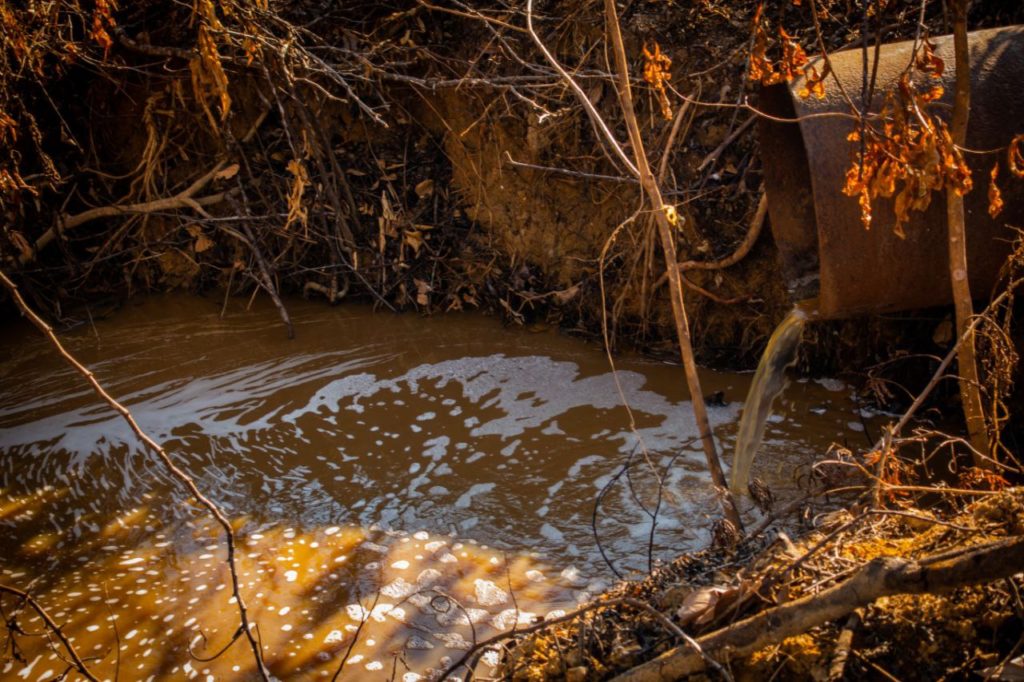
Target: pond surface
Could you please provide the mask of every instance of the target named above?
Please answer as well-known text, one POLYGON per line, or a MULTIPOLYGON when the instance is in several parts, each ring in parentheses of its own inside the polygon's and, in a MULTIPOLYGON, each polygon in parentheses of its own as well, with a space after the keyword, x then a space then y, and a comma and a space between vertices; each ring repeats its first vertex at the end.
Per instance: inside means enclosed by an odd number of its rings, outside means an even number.
MULTIPOLYGON (((625 576, 647 569, 649 561, 705 546, 717 513, 679 367, 634 357, 617 358, 617 382, 600 347, 554 333, 502 328, 498 320, 469 314, 430 318, 373 313, 368 308, 289 301, 298 337, 289 342, 271 306, 246 311, 233 302, 225 319, 219 317, 220 301, 163 296, 132 304, 109 318, 62 335, 67 346, 227 511, 238 529, 243 590, 274 675, 294 679, 331 679, 344 660, 343 679, 424 679, 479 638, 576 606, 612 583, 616 575, 600 555, 592 527, 595 499, 605 490, 595 525, 608 560, 625 576), (614 478, 631 457, 630 474, 614 478), (653 542, 650 511, 658 510, 653 542)), ((0 582, 31 591, 65 628, 99 677, 129 679, 237 679, 252 676, 252 665, 243 641, 210 662, 238 626, 226 571, 224 538, 115 416, 27 324, 9 324, 0 337, 0 582)), ((795 494, 799 477, 833 442, 866 443, 865 424, 840 381, 794 383, 779 402, 754 470, 782 499, 795 494)), ((709 409, 720 448, 729 454, 750 375, 703 372, 704 391, 724 393, 724 402, 709 409)), ((3 679, 50 679, 66 668, 39 638, 19 637, 28 664, 0 663, 3 679)), ((42 629, 27 613, 20 621, 32 633, 42 629)))

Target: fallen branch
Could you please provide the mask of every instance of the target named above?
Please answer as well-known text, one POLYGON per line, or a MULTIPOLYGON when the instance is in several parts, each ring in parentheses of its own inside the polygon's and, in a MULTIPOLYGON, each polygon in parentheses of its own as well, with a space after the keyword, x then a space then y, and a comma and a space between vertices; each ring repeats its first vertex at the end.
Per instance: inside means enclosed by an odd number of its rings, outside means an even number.
POLYGON ((731 679, 727 671, 713 659, 707 658, 697 641, 684 632, 666 616, 647 603, 633 598, 623 597, 591 602, 560 616, 543 620, 524 627, 515 626, 510 630, 499 633, 487 639, 478 641, 458 659, 443 670, 437 679, 446 680, 460 668, 465 666, 471 680, 478 656, 484 650, 509 638, 531 634, 559 624, 569 622, 589 613, 603 609, 613 609, 620 606, 630 606, 651 615, 660 624, 681 640, 695 652, 706 659, 708 666, 720 672, 725 679, 731 679))
POLYGON ((153 213, 190 207, 200 213, 204 213, 201 207, 218 203, 226 199, 226 192, 197 198, 194 196, 207 185, 225 165, 221 162, 183 191, 173 196, 142 203, 97 207, 72 216, 59 216, 57 225, 51 227, 37 239, 32 249, 23 253, 19 258, 19 262, 23 265, 35 258, 37 254, 63 232, 99 218, 135 214, 153 213))
MULTIPOLYGON (((0 584, 0 593, 11 594, 30 606, 39 616, 48 628, 59 640, 71 658, 73 666, 81 675, 92 682, 99 682, 98 678, 94 676, 74 648, 70 641, 64 634, 61 629, 52 618, 30 594, 16 588, 0 584)), ((8 627, 11 627, 11 623, 7 623, 8 627)))
MULTIPOLYGON (((883 597, 900 594, 944 593, 968 585, 990 582, 1016 575, 1024 563, 1024 536, 977 546, 953 556, 941 554, 918 560, 889 557, 876 559, 865 565, 847 580, 826 590, 765 611, 697 639, 705 655, 719 660, 747 655, 828 622, 838 619, 883 597)), ((688 646, 679 646, 614 678, 615 682, 649 682, 653 680, 676 680, 705 669, 705 659, 688 646)))
POLYGON ((227 561, 232 582, 232 592, 237 604, 240 620, 240 629, 245 635, 251 647, 259 675, 265 681, 270 680, 270 674, 263 660, 261 648, 252 631, 246 608, 240 589, 240 584, 235 559, 235 536, 230 522, 218 505, 201 492, 192 478, 183 470, 177 466, 163 448, 142 430, 128 409, 110 395, 99 383, 92 372, 71 355, 63 346, 50 326, 28 306, 14 282, 0 270, 0 282, 7 288, 18 308, 47 338, 64 360, 86 380, 98 396, 123 418, 136 436, 164 465, 172 475, 188 489, 194 499, 209 512, 224 531, 227 545, 227 561))

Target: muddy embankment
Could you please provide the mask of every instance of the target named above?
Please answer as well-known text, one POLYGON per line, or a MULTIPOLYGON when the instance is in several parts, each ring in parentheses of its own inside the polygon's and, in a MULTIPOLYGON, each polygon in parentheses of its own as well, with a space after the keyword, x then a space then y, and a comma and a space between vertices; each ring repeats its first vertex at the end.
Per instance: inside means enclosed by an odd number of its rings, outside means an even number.
MULTIPOLYGON (((11 9, 4 14, 3 163, 4 258, 36 303, 63 325, 86 322, 98 299, 173 288, 251 296, 297 291, 336 302, 342 298, 373 300, 378 306, 432 313, 478 307, 496 310, 512 323, 551 326, 598 336, 605 313, 612 345, 672 355, 671 315, 662 261, 640 193, 596 135, 591 121, 525 31, 524 6, 498 11, 461 5, 349 3, 324 14, 313 1, 246 8, 225 0, 184 8, 152 0, 118 8, 101 2, 93 10, 58 1, 33 14, 11 9)), ((623 7, 622 23, 636 70, 637 103, 646 143, 669 200, 683 217, 677 240, 679 262, 733 260, 728 266, 685 271, 695 346, 707 366, 752 367, 774 326, 791 307, 769 228, 749 239, 762 189, 761 161, 750 112, 732 105, 758 95, 746 80, 754 2, 674 4, 640 2, 623 7), (645 48, 671 58, 664 96, 643 77, 645 48)), ((932 353, 948 342, 948 310, 812 325, 802 357, 803 371, 855 373, 899 353, 932 353)), ((577 1, 534 6, 536 34, 573 73, 598 112, 625 138, 616 95, 607 77, 600 7, 577 1)), ((824 3, 821 29, 829 50, 857 43, 862 26, 834 3, 824 3)), ((814 27, 803 9, 780 1, 764 11, 812 50, 814 27)), ((1011 24, 1020 12, 991 2, 974 4, 973 25, 1011 24)), ((886 40, 913 34, 907 8, 884 6, 886 40)), ((927 3, 927 25, 938 34, 946 18, 939 3, 927 3)), ((908 373, 927 375, 933 363, 926 361, 908 373)))

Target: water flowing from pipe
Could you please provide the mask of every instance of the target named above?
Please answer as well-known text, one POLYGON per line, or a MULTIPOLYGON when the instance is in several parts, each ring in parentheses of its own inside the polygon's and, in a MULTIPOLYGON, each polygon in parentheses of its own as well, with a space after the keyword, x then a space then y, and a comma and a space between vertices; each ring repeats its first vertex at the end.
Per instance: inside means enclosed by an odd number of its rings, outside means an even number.
POLYGON ((809 316, 808 311, 798 304, 787 316, 774 331, 763 354, 750 387, 741 418, 735 447, 730 486, 734 494, 745 494, 749 483, 752 462, 761 443, 774 400, 781 394, 787 384, 786 369, 795 363, 804 326, 809 316))

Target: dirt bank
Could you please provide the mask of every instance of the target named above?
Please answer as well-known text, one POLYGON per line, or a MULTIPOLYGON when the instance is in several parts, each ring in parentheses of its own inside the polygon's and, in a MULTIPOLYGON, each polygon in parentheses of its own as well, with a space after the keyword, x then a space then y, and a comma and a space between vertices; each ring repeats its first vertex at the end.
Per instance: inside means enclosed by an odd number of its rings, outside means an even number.
MULTIPOLYGON (((222 288, 246 296, 298 291, 336 301, 343 297, 371 299, 381 306, 437 312, 466 307, 489 307, 516 323, 556 325, 591 336, 598 333, 605 310, 613 344, 671 352, 670 311, 649 215, 638 213, 640 193, 602 147, 587 116, 524 32, 523 6, 499 11, 416 2, 350 4, 322 15, 314 2, 240 6, 229 0, 183 8, 160 0, 90 8, 59 0, 34 14, 4 9, 4 74, 0 97, 3 126, 3 257, 41 307, 62 323, 82 319, 74 305, 142 290, 222 288)), ((751 23, 758 2, 733 3, 628 3, 621 11, 628 49, 636 64, 639 114, 667 196, 687 219, 678 236, 679 260, 718 260, 733 254, 750 230, 761 192, 760 163, 748 112, 725 106, 756 95, 745 80, 751 23), (665 111, 656 88, 641 79, 644 47, 671 58, 665 111), (716 106, 688 106, 675 92, 716 106)), ((727 268, 688 271, 688 299, 698 353, 706 364, 749 368, 790 304, 777 267, 770 230, 762 229, 748 254, 727 268)), ((825 372, 856 370, 895 352, 934 351, 931 337, 946 311, 817 326, 805 353, 803 368, 825 372)), ((614 92, 605 78, 600 12, 591 2, 540 3, 535 9, 538 34, 577 75, 598 112, 620 126, 614 92)), ((857 41, 861 26, 835 3, 825 3, 822 26, 830 50, 857 41)), ((804 9, 780 1, 764 10, 802 42, 812 40, 812 24, 804 9)), ((971 14, 976 27, 1021 21, 1021 10, 979 1, 971 14)), ((888 40, 914 33, 906 7, 885 5, 888 40)), ((946 19, 940 2, 928 2, 926 20, 939 33, 946 19)))

